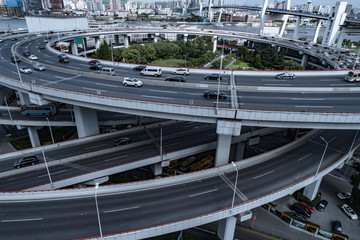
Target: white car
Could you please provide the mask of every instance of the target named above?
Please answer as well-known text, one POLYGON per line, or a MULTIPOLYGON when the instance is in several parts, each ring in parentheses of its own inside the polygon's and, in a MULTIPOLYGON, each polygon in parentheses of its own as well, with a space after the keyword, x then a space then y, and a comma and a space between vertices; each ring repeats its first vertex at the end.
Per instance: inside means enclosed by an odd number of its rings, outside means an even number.
POLYGON ((143 85, 142 81, 139 80, 135 78, 130 78, 126 77, 125 79, 124 77, 123 84, 124 86, 128 86, 141 87, 143 85))
POLYGON ((25 67, 20 67, 19 69, 21 73, 26 73, 24 74, 32 73, 32 70, 30 68, 23 66, 25 67))
POLYGON ((342 200, 345 199, 349 199, 351 196, 352 195, 348 192, 339 192, 338 194, 337 192, 337 197, 342 200))
POLYGON ((33 64, 33 68, 36 70, 41 71, 45 71, 46 69, 43 65, 39 64, 35 64, 34 66, 33 64))
POLYGON ((28 58, 32 60, 37 60, 38 59, 37 56, 36 56, 32 54, 31 54, 28 58))
POLYGON ((344 203, 341 207, 341 208, 347 216, 348 215, 351 219, 355 220, 359 218, 358 217, 356 213, 354 211, 349 205, 345 204, 344 203))
POLYGON ((185 68, 179 68, 181 69, 177 69, 172 72, 173 75, 189 75, 189 69, 185 68))

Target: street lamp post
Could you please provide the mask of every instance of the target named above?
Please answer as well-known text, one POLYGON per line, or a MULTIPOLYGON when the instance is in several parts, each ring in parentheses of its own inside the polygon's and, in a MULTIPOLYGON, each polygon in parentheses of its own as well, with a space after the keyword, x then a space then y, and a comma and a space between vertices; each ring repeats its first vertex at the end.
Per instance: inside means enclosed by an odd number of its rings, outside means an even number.
POLYGON ((51 135, 52 142, 54 145, 54 139, 52 131, 48 117, 46 117, 46 119, 48 123, 49 130, 51 135))
POLYGON ((163 153, 162 138, 162 126, 163 125, 159 124, 160 128, 160 150, 161 162, 163 159, 163 153))
POLYGON ((111 41, 111 51, 112 63, 114 61, 113 56, 113 36, 112 34, 111 41))
POLYGON ((103 238, 102 230, 101 225, 100 215, 99 212, 97 198, 97 190, 99 186, 99 183, 96 183, 95 188, 95 199, 97 214, 98 221, 100 234, 100 239, 102 240, 103 238))
POLYGON ((220 65, 219 75, 218 82, 217 95, 216 110, 217 112, 218 110, 219 105, 220 85, 221 73, 223 61, 224 53, 224 43, 223 41, 223 46, 222 51, 220 65))
POLYGON ((19 78, 21 84, 23 84, 23 83, 20 71, 19 72, 19 68, 17 62, 17 58, 14 53, 15 52, 12 52, 14 60, 17 70, 19 78))
POLYGON ((326 144, 325 148, 322 155, 321 159, 316 172, 315 177, 316 177, 318 173, 322 162, 325 154, 328 147, 328 143, 321 135, 320 137, 326 144))
POLYGON ((50 173, 46 159, 44 151, 44 147, 43 146, 42 151, 43 157, 47 171, 50 182, 51 188, 55 188, 54 187, 50 173))
POLYGON ((6 97, 8 96, 4 96, 4 100, 7 107, 7 108, 11 122, 13 123, 13 121, 9 106, 8 105, 6 97))
POLYGON ((234 167, 236 171, 236 176, 234 188, 232 203, 232 207, 230 208, 233 208, 234 204, 236 191, 237 187, 238 177, 238 170, 234 162, 233 161, 231 162, 234 167))

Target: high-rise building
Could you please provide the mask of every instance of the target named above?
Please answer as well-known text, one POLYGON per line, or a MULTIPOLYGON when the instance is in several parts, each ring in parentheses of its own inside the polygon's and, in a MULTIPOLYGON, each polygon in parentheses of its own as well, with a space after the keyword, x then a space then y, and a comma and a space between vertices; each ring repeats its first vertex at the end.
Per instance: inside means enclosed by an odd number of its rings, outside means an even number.
POLYGON ((54 12, 60 12, 64 9, 64 5, 63 0, 50 0, 50 9, 54 12))
POLYGON ((38 11, 43 10, 43 8, 42 1, 40 0, 24 0, 24 5, 25 11, 29 12, 34 11, 38 11))

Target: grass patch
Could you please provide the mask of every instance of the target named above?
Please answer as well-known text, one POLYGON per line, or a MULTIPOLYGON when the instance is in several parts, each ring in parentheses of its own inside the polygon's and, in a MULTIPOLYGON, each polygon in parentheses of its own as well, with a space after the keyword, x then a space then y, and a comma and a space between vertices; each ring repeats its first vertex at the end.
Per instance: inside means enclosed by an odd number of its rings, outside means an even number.
POLYGON ((160 60, 156 60, 150 63, 150 65, 154 65, 169 66, 173 66, 177 67, 182 65, 181 64, 187 63, 185 62, 187 61, 180 59, 158 59, 160 60))
POLYGON ((234 70, 246 68, 250 68, 251 66, 250 67, 249 63, 243 61, 238 59, 234 64, 229 67, 230 70, 234 70))

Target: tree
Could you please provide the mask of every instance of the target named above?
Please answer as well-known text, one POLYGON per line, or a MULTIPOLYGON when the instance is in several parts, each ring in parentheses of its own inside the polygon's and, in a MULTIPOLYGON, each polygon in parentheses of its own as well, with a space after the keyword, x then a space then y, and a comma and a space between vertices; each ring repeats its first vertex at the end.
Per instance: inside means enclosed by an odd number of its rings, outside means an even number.
POLYGON ((151 62, 155 60, 156 58, 156 50, 154 46, 152 45, 146 44, 145 46, 144 44, 144 49, 146 54, 145 59, 146 57, 147 62, 151 62))
POLYGON ((303 70, 303 68, 300 63, 290 60, 285 60, 284 62, 283 60, 282 68, 280 69, 287 70, 303 70))
POLYGON ((125 48, 122 54, 122 58, 126 59, 125 60, 125 62, 132 63, 139 63, 141 59, 141 55, 139 51, 135 49, 125 48))
POLYGON ((96 57, 99 59, 110 60, 112 59, 111 52, 110 48, 107 42, 104 40, 103 42, 95 52, 96 57))
POLYGON ((262 69, 263 68, 260 54, 256 54, 256 57, 255 55, 253 66, 258 69, 262 69))

